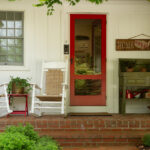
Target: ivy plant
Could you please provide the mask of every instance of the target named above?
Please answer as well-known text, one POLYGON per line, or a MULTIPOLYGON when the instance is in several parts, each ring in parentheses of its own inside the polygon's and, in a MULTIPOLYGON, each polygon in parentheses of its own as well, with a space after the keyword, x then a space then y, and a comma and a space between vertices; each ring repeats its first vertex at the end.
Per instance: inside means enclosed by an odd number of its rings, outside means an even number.
MULTIPOLYGON (((40 2, 36 4, 33 5, 36 7, 46 6, 47 8, 47 15, 52 15, 54 11, 54 6, 55 4, 62 5, 62 4, 64 0, 38 0, 40 2)), ((65 0, 66 1, 72 6, 73 6, 80 2, 82 0, 65 0)), ((92 3, 99 4, 103 2, 104 1, 108 1, 106 0, 85 0, 92 3)), ((17 1, 15 0, 8 0, 11 1, 17 1)))
MULTIPOLYGON (((64 0, 38 0, 40 2, 38 4, 34 4, 35 8, 36 7, 46 6, 47 8, 47 15, 52 15, 54 11, 54 6, 55 4, 62 5, 62 4, 64 0)), ((82 0, 65 0, 66 1, 71 5, 73 6, 80 2, 82 0)), ((99 4, 103 2, 104 1, 109 1, 107 0, 85 0, 92 3, 99 4)), ((15 0, 8 0, 11 1, 17 1, 15 0)), ((150 3, 150 0, 146 0, 149 1, 150 3)))
MULTIPOLYGON (((43 6, 45 5, 47 8, 47 15, 52 15, 54 10, 54 5, 57 4, 62 5, 63 1, 64 0, 39 0, 39 3, 34 6, 38 7, 43 6)), ((80 2, 82 0, 65 0, 72 6, 73 6, 80 2)), ((99 4, 103 2, 104 1, 108 1, 106 0, 86 0, 92 3, 99 4)))
POLYGON ((24 93, 21 94, 28 93, 30 93, 28 92, 32 90, 31 84, 29 83, 30 79, 29 78, 25 79, 24 78, 16 77, 15 78, 12 76, 10 76, 10 80, 8 84, 7 91, 9 94, 15 94, 12 92, 16 92, 16 88, 17 90, 19 87, 19 91, 21 88, 24 88, 24 92, 23 90, 24 93), (14 89, 13 85, 14 83, 16 87, 14 89))

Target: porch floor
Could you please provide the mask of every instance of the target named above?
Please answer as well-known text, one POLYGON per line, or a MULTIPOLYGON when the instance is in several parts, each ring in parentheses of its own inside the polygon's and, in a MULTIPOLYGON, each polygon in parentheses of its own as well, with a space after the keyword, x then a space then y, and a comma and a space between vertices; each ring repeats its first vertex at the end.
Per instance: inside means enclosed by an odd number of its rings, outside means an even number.
POLYGON ((0 118, 0 132, 4 131, 6 126, 13 125, 17 125, 20 123, 25 124, 29 123, 33 125, 34 129, 42 136, 43 135, 47 135, 51 136, 56 140, 60 143, 59 144, 65 147, 83 147, 87 146, 90 147, 103 145, 136 145, 141 142, 141 138, 142 138, 144 134, 150 133, 150 115, 148 114, 137 114, 127 115, 129 114, 123 115, 115 114, 111 116, 69 116, 65 118, 61 116, 45 116, 41 117, 27 116, 28 117, 20 116, 11 116, 8 118, 6 117, 0 118))

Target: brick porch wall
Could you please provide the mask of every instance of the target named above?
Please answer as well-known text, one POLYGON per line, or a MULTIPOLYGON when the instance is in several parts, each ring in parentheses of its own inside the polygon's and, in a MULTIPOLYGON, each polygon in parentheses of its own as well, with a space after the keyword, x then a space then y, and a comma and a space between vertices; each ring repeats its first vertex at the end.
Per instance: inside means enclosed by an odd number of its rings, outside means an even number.
POLYGON ((0 119, 0 132, 4 131, 5 127, 11 125, 18 125, 18 123, 20 123, 24 124, 28 123, 32 124, 37 132, 41 135, 47 135, 51 136, 55 139, 63 146, 95 146, 107 144, 137 144, 141 142, 141 139, 145 133, 150 133, 150 115, 114 115, 112 116, 99 116, 91 117, 93 116, 86 117, 88 116, 82 117, 83 116, 77 117, 69 117, 65 118, 57 116, 46 116, 38 118, 31 116, 27 117, 21 116, 12 116, 8 118, 5 117, 0 119))

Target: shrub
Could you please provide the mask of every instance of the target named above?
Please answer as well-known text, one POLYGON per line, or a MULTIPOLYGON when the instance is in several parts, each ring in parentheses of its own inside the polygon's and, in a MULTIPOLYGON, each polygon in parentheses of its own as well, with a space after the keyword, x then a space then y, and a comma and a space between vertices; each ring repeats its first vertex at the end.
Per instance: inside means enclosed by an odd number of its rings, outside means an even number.
POLYGON ((144 135, 143 139, 142 139, 144 146, 150 146, 150 134, 145 134, 147 135, 144 135))
POLYGON ((36 146, 36 150, 60 150, 60 148, 58 144, 55 142, 57 141, 55 141, 51 138, 47 136, 44 136, 40 138, 36 146))
POLYGON ((0 150, 35 150, 34 148, 35 142, 31 140, 28 140, 30 139, 26 136, 20 133, 17 132, 15 133, 16 134, 12 133, 6 132, 8 133, 4 133, 0 134, 0 150))
POLYGON ((22 126, 21 124, 18 126, 11 126, 7 128, 6 128, 5 132, 0 134, 0 150, 60 150, 60 148, 58 144, 53 140, 49 137, 42 137, 40 138, 37 133, 38 132, 35 132, 33 127, 29 124, 25 125, 27 126, 22 126))
POLYGON ((33 126, 29 124, 25 125, 27 126, 22 126, 21 124, 18 126, 11 126, 7 128, 6 127, 6 132, 9 133, 14 133, 18 132, 24 135, 25 136, 26 136, 31 140, 35 141, 36 142, 37 141, 39 137, 37 133, 36 131, 35 133, 33 126))

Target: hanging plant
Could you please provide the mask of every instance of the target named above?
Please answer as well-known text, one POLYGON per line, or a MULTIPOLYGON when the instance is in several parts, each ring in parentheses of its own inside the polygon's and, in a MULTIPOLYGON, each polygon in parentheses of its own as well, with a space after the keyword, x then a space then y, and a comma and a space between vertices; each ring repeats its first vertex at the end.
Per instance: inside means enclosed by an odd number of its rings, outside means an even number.
MULTIPOLYGON (((47 15, 52 15, 54 11, 54 6, 55 4, 62 5, 62 4, 64 0, 38 0, 40 2, 38 4, 34 4, 35 8, 36 7, 46 6, 47 8, 47 15)), ((80 2, 82 0, 65 0, 66 1, 72 6, 73 6, 80 2)), ((107 0, 85 0, 92 3, 99 4, 103 2, 104 1, 109 1, 107 0)), ((7 0, 10 1, 17 1, 15 0, 7 0)), ((149 1, 150 3, 150 0, 146 0, 149 1)))
MULTIPOLYGON (((54 11, 54 6, 55 4, 62 5, 62 4, 64 0, 38 0, 40 2, 38 4, 34 4, 35 8, 36 7, 46 6, 47 8, 47 15, 52 15, 54 11)), ((73 6, 80 2, 82 0, 65 0, 66 1, 70 4, 69 5, 73 6)), ((104 1, 108 1, 106 0, 85 0, 91 2, 92 3, 99 4, 103 2, 104 1)), ((11 1, 17 1, 15 0, 8 0, 11 1)))
MULTIPOLYGON (((54 10, 54 5, 57 4, 62 5, 63 1, 62 3, 63 0, 39 0, 39 2, 40 3, 33 5, 37 7, 44 6, 44 4, 47 8, 47 15, 52 15, 54 10)), ((65 0, 72 6, 73 6, 80 2, 80 0, 65 0)), ((92 3, 99 4, 103 2, 104 1, 108 1, 106 0, 86 0, 92 3)))

